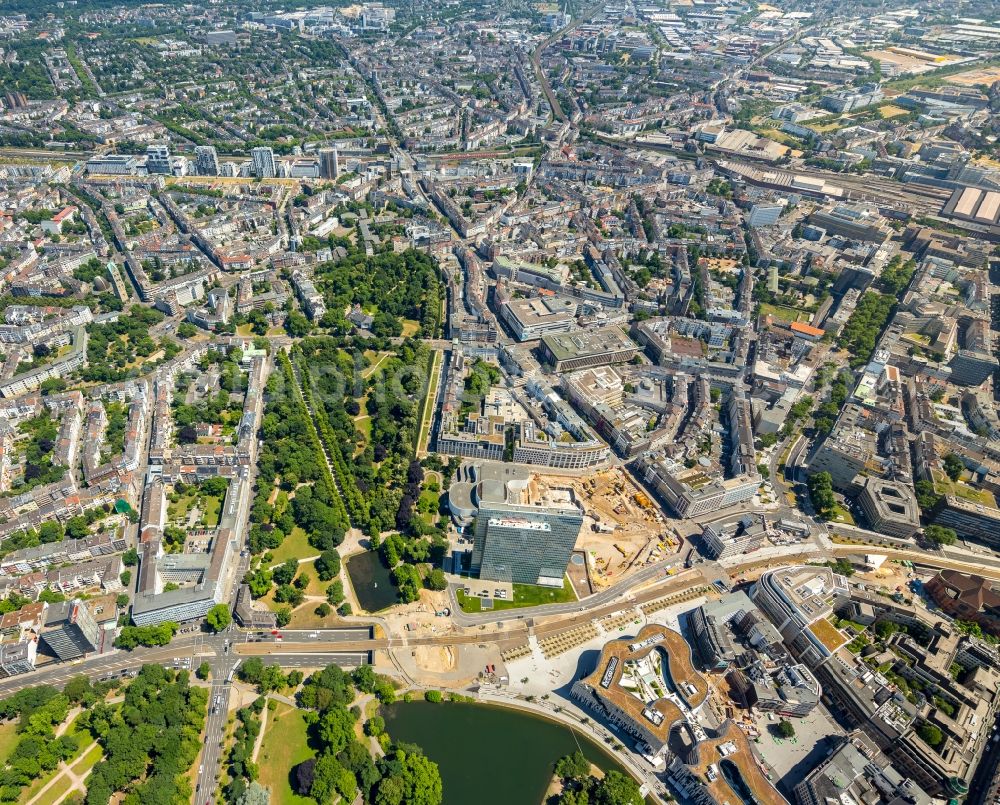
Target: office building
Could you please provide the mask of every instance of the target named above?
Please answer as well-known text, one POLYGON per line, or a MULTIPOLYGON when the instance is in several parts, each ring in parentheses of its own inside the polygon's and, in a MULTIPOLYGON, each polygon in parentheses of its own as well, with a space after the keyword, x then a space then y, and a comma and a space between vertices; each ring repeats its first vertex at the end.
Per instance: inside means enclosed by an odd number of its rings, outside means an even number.
POLYGON ((204 176, 218 176, 220 173, 220 167, 217 152, 215 146, 197 146, 195 150, 195 166, 197 174, 204 176))
POLYGON ((744 614, 757 609, 744 592, 738 592, 726 596, 718 601, 710 601, 694 610, 689 616, 690 633, 694 640, 694 644, 706 668, 717 671, 724 671, 735 661, 741 649, 735 641, 730 625, 731 621, 740 619, 744 614))
POLYGON ((705 526, 702 535, 703 550, 708 557, 718 560, 753 552, 762 546, 768 532, 768 524, 762 515, 744 514, 734 520, 711 523, 705 526))
POLYGON ((821 228, 829 235, 837 235, 858 240, 878 243, 885 240, 889 232, 877 210, 873 206, 840 204, 828 209, 821 209, 809 215, 809 223, 815 227, 821 228))
POLYGON ((583 512, 567 494, 563 501, 543 500, 534 505, 527 499, 527 484, 522 475, 507 475, 502 466, 481 473, 477 493, 478 509, 471 562, 472 571, 487 580, 561 587, 570 556, 583 522, 583 512))
POLYGON ((32 672, 35 668, 38 644, 37 638, 33 636, 28 636, 20 640, 0 643, 0 677, 7 677, 32 672))
MULTIPOLYGON (((237 541, 240 518, 244 517, 249 493, 249 481, 244 470, 232 476, 222 505, 218 527, 210 535, 207 553, 165 553, 162 538, 167 506, 163 483, 158 477, 146 485, 140 517, 140 558, 137 589, 132 608, 132 621, 139 626, 151 626, 169 621, 180 622, 202 618, 215 605, 227 599, 228 569, 237 541)), ((255 406, 253 410, 245 412, 241 430, 241 440, 256 432, 260 410, 255 406)), ((255 365, 260 366, 260 358, 254 358, 255 365)), ((198 469, 211 469, 205 465, 198 469)))
POLYGON ((565 334, 548 335, 541 338, 541 351, 543 360, 550 364, 556 372, 571 371, 591 367, 626 362, 632 359, 638 351, 638 346, 630 340, 620 327, 612 326, 601 329, 565 334))
POLYGON ((259 178, 275 178, 278 174, 277 163, 273 149, 269 147, 256 147, 251 149, 251 162, 253 174, 259 178))
POLYGON ((910 485, 878 478, 868 477, 863 480, 857 502, 872 529, 883 534, 910 540, 920 528, 920 510, 910 485))
POLYGON ((304 310, 311 320, 316 321, 322 318, 326 311, 324 297, 316 288, 310 276, 303 271, 297 269, 292 272, 292 283, 304 310))
POLYGON ((825 805, 831 802, 850 802, 871 805, 931 805, 932 800, 915 782, 899 773, 871 739, 861 731, 856 731, 843 739, 840 745, 796 786, 794 792, 797 805, 825 805))
POLYGON ((512 299, 504 303, 500 309, 501 319, 507 324, 518 341, 525 341, 537 339, 549 334, 566 332, 574 328, 577 303, 572 300, 553 297, 537 297, 525 299, 512 299))
POLYGON ((76 600, 50 604, 47 611, 41 641, 45 647, 61 660, 74 659, 97 650, 100 643, 99 627, 84 602, 76 600))
POLYGON ((853 494, 860 490, 860 483, 856 481, 859 475, 880 475, 883 471, 883 465, 879 458, 876 435, 871 431, 856 427, 838 425, 825 439, 810 460, 808 470, 810 475, 824 471, 830 473, 832 486, 837 490, 853 494))
POLYGON ((795 663, 788 655, 783 645, 782 637, 743 591, 726 594, 720 600, 707 602, 690 614, 689 623, 693 642, 705 666, 718 672, 730 671, 727 675, 734 700, 746 707, 797 717, 808 715, 819 704, 821 692, 820 684, 804 665, 795 663))
POLYGON ((982 385, 996 370, 1000 364, 997 358, 985 352, 970 350, 959 350, 950 361, 949 366, 951 370, 950 381, 956 385, 976 387, 982 385))
POLYGON ((887 757, 895 768, 933 798, 947 799, 968 793, 970 780, 989 742, 990 728, 996 717, 1000 685, 999 662, 996 651, 940 622, 926 628, 920 644, 906 633, 898 632, 890 637, 891 653, 887 653, 892 673, 905 680, 905 684, 893 684, 861 662, 850 665, 838 655, 815 668, 826 695, 846 725, 862 730, 887 757), (932 726, 942 737, 932 745, 924 737, 924 725, 932 726))
POLYGON ((884 97, 882 90, 877 83, 863 85, 854 89, 843 90, 823 97, 821 104, 824 108, 836 113, 844 114, 879 103, 884 97))
MULTIPOLYGON (((217 30, 215 31, 210 31, 205 34, 205 40, 208 45, 237 45, 237 36, 234 30, 217 30)), ((215 174, 205 174, 208 175, 217 175, 215 174)))
POLYGON ((954 529, 960 538, 971 538, 991 546, 1000 547, 1000 511, 993 496, 985 490, 980 490, 980 496, 975 500, 957 495, 945 494, 935 508, 932 517, 932 523, 954 529))
POLYGON ((561 390, 567 398, 594 427, 596 431, 621 457, 630 458, 651 449, 651 432, 649 428, 649 411, 636 402, 625 399, 626 382, 613 367, 597 367, 561 376, 561 390))
POLYGON ((503 505, 480 507, 476 525, 473 567, 483 579, 562 587, 563 576, 583 520, 571 511, 567 520, 559 512, 541 513, 513 510, 503 505))
POLYGON ((660 754, 666 746, 671 728, 680 721, 696 727, 698 735, 705 736, 695 716, 708 695, 708 682, 694 668, 689 647, 681 635, 665 626, 649 624, 641 629, 635 637, 609 641, 603 648, 595 669, 588 675, 575 682, 571 691, 572 697, 639 740, 651 755, 660 754))
POLYGON ((172 173, 170 154, 168 145, 162 144, 152 144, 147 147, 147 152, 146 167, 149 174, 171 175, 172 173))
POLYGON ((340 176, 339 159, 339 154, 337 148, 328 148, 319 150, 320 164, 320 174, 323 179, 336 179, 340 176))
POLYGON ((811 667, 815 667, 826 661, 847 639, 831 625, 828 619, 835 609, 848 600, 848 586, 846 578, 825 567, 807 566, 793 566, 766 571, 750 589, 750 598, 773 623, 795 657, 811 667))
POLYGON ((679 518, 691 518, 751 500, 759 487, 761 478, 755 471, 730 478, 710 477, 698 466, 689 468, 671 459, 645 454, 636 463, 637 472, 642 481, 651 487, 663 501, 667 503, 679 518))
POLYGON ((234 618, 239 625, 247 629, 270 630, 276 628, 276 613, 269 609, 255 607, 249 588, 246 584, 240 584, 238 588, 236 602, 233 612, 234 618))
POLYGON ((321 165, 316 159, 294 159, 289 163, 284 163, 287 170, 287 176, 290 178, 309 178, 313 179, 320 178, 321 172, 321 165))
POLYGON ((105 154, 92 157, 86 161, 86 168, 89 174, 96 175, 135 175, 138 165, 138 160, 135 156, 122 154, 105 154))
POLYGON ((736 700, 740 701, 747 709, 776 713, 784 717, 802 718, 810 714, 820 703, 822 689, 817 679, 804 664, 795 664, 785 655, 779 662, 785 663, 771 670, 759 658, 745 666, 731 671, 727 675, 727 680, 736 700))

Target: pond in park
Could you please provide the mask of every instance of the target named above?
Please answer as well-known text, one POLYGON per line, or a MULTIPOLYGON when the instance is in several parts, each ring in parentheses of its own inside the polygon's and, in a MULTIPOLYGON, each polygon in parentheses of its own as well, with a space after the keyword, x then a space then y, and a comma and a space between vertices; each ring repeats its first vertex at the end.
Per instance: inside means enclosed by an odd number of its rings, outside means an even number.
POLYGON ((361 607, 367 612, 377 612, 397 603, 398 599, 396 588, 392 581, 391 574, 383 563, 379 554, 374 551, 366 551, 347 558, 345 565, 351 583, 361 607))
POLYGON ((600 769, 625 771, 602 747, 568 726, 513 708, 470 703, 434 703, 415 701, 398 703, 381 708, 387 731, 394 741, 410 742, 421 746, 427 756, 438 764, 443 782, 443 805, 534 805, 541 802, 551 778, 555 761, 579 749, 600 769))

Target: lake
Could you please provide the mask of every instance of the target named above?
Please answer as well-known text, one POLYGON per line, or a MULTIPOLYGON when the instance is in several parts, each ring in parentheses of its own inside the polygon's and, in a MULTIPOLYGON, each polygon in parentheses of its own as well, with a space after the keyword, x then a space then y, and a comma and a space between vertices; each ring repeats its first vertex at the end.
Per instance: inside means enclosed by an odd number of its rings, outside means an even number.
POLYGON ((390 571, 384 566, 378 553, 373 551, 367 551, 348 558, 344 564, 360 605, 366 612, 378 612, 398 602, 396 587, 393 585, 390 571))
POLYGON ((598 745, 566 726, 523 711, 503 707, 469 703, 433 703, 415 701, 382 707, 387 730, 394 741, 412 742, 421 746, 427 756, 438 764, 443 782, 443 805, 540 805, 552 774, 554 761, 580 748, 592 763, 605 770, 616 769, 625 773, 624 769, 598 745))

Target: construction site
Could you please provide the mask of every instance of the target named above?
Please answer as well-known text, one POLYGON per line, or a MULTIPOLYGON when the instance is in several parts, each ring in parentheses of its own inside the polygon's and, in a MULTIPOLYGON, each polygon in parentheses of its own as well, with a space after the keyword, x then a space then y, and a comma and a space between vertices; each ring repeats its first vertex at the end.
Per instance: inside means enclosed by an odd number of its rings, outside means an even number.
POLYGON ((669 524, 662 510, 621 468, 614 467, 587 478, 574 479, 538 477, 540 486, 565 488, 570 484, 574 498, 585 511, 584 523, 575 549, 585 554, 592 587, 597 591, 617 582, 626 574, 647 565, 668 558, 680 549, 680 536, 669 524))

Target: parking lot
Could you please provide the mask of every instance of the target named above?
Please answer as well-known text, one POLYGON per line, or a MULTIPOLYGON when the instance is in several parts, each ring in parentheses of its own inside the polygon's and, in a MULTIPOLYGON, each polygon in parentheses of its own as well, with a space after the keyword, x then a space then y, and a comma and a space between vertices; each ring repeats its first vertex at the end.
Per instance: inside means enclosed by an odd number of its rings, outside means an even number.
POLYGON ((769 767, 773 769, 772 780, 780 780, 790 792, 820 760, 825 756, 844 732, 826 712, 824 707, 818 706, 806 717, 791 717, 787 719, 795 729, 795 736, 786 740, 777 736, 777 725, 781 717, 772 713, 773 720, 763 713, 755 721, 759 734, 759 742, 755 743, 755 747, 769 767))
POLYGON ((485 581, 476 579, 463 579, 465 595, 480 598, 484 604, 489 600, 495 599, 513 601, 513 585, 508 582, 485 581))

